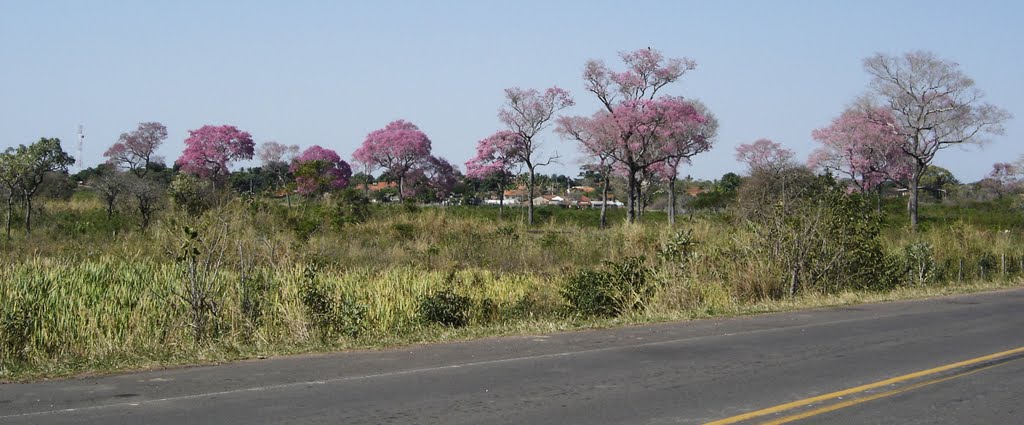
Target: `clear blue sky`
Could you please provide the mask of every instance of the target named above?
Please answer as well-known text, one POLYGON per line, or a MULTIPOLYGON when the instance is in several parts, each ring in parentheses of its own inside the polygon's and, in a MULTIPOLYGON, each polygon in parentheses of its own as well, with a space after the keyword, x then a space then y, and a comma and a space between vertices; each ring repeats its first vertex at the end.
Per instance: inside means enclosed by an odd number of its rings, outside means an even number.
MULTIPOLYGON (((706 101, 722 124, 717 146, 682 173, 710 179, 741 168, 733 159, 734 146, 767 136, 806 156, 813 147, 809 132, 824 125, 867 86, 860 60, 876 51, 895 53, 924 48, 958 62, 988 95, 988 100, 1019 116, 1007 124, 1007 133, 982 149, 942 151, 937 161, 967 182, 981 178, 995 161, 1016 160, 1024 151, 1020 139, 1024 133, 1024 55, 1023 2, 903 1, 648 1, 644 2, 576 1, 351 2, 329 1, 94 1, 0 0, 0 147, 32 142, 41 136, 60 137, 72 153, 77 124, 86 125, 86 165, 100 163, 103 150, 140 121, 161 121, 171 133, 161 153, 171 162, 180 154, 187 131, 205 124, 233 124, 252 133, 257 140, 331 147, 347 158, 368 132, 400 117, 416 123, 433 139, 435 152, 461 165, 472 154, 476 141, 499 128, 496 116, 504 88, 562 86, 578 100, 570 114, 591 114, 598 105, 582 88, 581 71, 587 58, 601 58, 614 65, 617 52, 651 46, 670 56, 688 56, 698 61, 698 68, 668 92, 706 101)), ((545 145, 563 155, 563 164, 544 171, 576 174, 576 147, 548 133, 545 145)))

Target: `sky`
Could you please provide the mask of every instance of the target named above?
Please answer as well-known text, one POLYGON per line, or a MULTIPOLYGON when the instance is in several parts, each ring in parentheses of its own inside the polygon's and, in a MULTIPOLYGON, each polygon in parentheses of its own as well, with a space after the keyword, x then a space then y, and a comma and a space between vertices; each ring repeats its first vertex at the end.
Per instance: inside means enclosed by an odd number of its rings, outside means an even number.
MULTIPOLYGON (((663 92, 703 100, 719 118, 721 128, 713 150, 697 157, 680 174, 709 179, 744 168, 734 160, 735 146, 764 137, 782 143, 803 159, 815 148, 810 131, 825 125, 868 87, 861 61, 876 52, 895 54, 922 49, 958 63, 986 94, 986 100, 1018 116, 1006 124, 1006 135, 993 137, 985 146, 942 151, 935 161, 966 182, 981 179, 996 161, 1013 161, 1024 155, 1024 72, 1023 1, 598 1, 238 1, 0 1, 0 148, 30 143, 41 137, 59 137, 74 156, 78 124, 85 127, 83 157, 86 167, 103 161, 102 152, 142 121, 160 121, 168 127, 169 137, 159 152, 170 163, 180 155, 189 130, 208 124, 232 124, 251 133, 258 143, 270 140, 303 146, 322 145, 348 159, 369 132, 399 118, 416 123, 432 140, 435 153, 461 165, 473 155, 476 142, 502 127, 496 115, 506 87, 544 88, 556 85, 570 91, 577 102, 566 115, 589 115, 598 109, 597 99, 583 89, 582 70, 587 59, 600 59, 620 69, 619 52, 651 47, 670 57, 689 57, 698 67, 663 92)), ((539 172, 576 175, 580 161, 577 146, 549 131, 542 138, 546 153, 559 153, 561 163, 539 172)))

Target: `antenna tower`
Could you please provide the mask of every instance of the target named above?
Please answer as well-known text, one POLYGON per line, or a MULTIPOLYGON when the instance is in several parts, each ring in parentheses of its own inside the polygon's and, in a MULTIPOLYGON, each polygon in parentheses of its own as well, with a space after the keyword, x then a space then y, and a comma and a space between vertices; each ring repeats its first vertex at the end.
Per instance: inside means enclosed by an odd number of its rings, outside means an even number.
POLYGON ((80 170, 84 169, 83 153, 84 133, 84 126, 81 124, 79 124, 77 134, 77 154, 75 159, 76 161, 76 167, 80 170))

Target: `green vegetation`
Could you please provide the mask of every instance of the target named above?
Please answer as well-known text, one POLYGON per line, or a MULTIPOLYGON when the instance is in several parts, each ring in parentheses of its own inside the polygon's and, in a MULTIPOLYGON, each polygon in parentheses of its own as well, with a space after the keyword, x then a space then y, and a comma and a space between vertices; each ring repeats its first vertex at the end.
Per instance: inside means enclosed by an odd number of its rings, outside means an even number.
POLYGON ((131 210, 115 209, 111 215, 101 194, 81 189, 68 199, 41 199, 34 234, 17 233, 2 243, 0 277, 0 380, 293 353, 428 341, 751 312, 999 286, 1015 283, 1024 273, 1024 247, 1017 204, 1010 197, 997 201, 923 205, 921 232, 908 232, 900 199, 886 201, 884 216, 874 218, 874 200, 846 194, 829 178, 802 174, 792 177, 784 199, 767 183, 747 182, 738 194, 740 201, 723 212, 682 216, 676 228, 667 227, 663 213, 647 212, 637 224, 625 224, 621 210, 611 210, 610 229, 598 229, 598 211, 539 207, 537 225, 528 228, 519 209, 509 209, 500 221, 495 207, 372 204, 356 190, 314 200, 302 200, 289 208, 284 199, 220 196, 196 197, 183 188, 147 229, 139 228, 131 210))

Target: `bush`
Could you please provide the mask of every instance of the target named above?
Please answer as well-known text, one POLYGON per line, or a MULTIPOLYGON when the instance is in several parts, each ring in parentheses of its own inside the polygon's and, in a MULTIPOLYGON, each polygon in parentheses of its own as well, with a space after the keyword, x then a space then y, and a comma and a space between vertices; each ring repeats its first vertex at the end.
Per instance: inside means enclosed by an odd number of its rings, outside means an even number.
MULTIPOLYGON (((794 296, 801 291, 836 292, 847 289, 868 289, 892 287, 895 276, 879 242, 881 221, 866 198, 857 194, 847 194, 845 188, 829 176, 815 176, 807 169, 796 168, 775 172, 756 172, 740 190, 739 203, 742 222, 737 224, 750 231, 752 238, 750 246, 743 247, 743 261, 763 263, 751 268, 767 269, 773 280, 766 293, 757 295, 772 297, 794 296)), ((743 275, 733 279, 745 279, 743 275)))
POLYGON ((919 285, 923 285, 930 281, 935 273, 935 263, 934 248, 930 243, 919 241, 906 246, 904 252, 904 259, 907 272, 910 278, 911 284, 919 285))
POLYGON ((369 198, 359 191, 354 189, 345 189, 339 193, 337 202, 334 209, 333 222, 336 228, 348 224, 357 224, 365 222, 370 216, 369 198))
POLYGON ((645 265, 645 257, 630 257, 618 262, 604 262, 604 270, 593 271, 589 270, 580 271, 571 276, 560 292, 572 314, 583 316, 618 317, 629 311, 641 308, 653 297, 657 287, 652 277, 653 273, 652 269, 645 265))
POLYGON ((455 293, 450 287, 437 292, 423 297, 419 305, 419 312, 421 317, 427 322, 455 328, 464 326, 468 324, 469 314, 473 304, 471 298, 455 293))
POLYGON ((196 216, 201 214, 211 208, 213 204, 214 193, 212 184, 208 181, 187 173, 179 173, 170 184, 168 188, 168 193, 175 207, 186 212, 191 215, 196 216))
POLYGON ((339 336, 345 336, 351 338, 358 338, 366 326, 366 317, 368 308, 354 297, 344 293, 338 298, 332 297, 328 290, 320 283, 317 277, 321 268, 315 265, 308 265, 304 273, 303 285, 300 290, 302 302, 306 309, 310 321, 318 332, 323 341, 328 342, 339 336))

